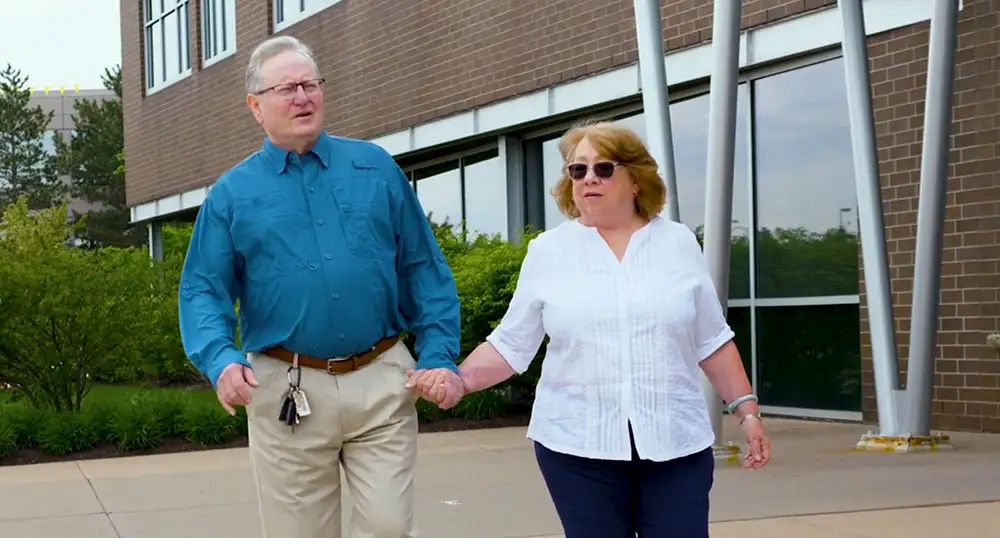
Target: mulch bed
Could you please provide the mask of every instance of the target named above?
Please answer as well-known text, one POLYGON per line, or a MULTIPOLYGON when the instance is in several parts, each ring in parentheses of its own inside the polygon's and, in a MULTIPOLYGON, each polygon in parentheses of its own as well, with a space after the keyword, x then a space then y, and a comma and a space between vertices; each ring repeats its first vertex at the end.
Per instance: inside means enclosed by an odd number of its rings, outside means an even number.
MULTIPOLYGON (((167 439, 159 446, 151 449, 123 452, 115 445, 110 444, 98 446, 88 450, 63 456, 55 456, 44 453, 37 449, 22 449, 0 460, 0 466, 7 466, 113 458, 188 452, 195 451, 246 447, 248 443, 247 436, 242 436, 227 443, 218 445, 202 445, 179 439, 167 439)), ((486 420, 471 420, 459 418, 449 418, 420 424, 420 433, 459 431, 524 426, 528 424, 529 415, 524 412, 486 420)))

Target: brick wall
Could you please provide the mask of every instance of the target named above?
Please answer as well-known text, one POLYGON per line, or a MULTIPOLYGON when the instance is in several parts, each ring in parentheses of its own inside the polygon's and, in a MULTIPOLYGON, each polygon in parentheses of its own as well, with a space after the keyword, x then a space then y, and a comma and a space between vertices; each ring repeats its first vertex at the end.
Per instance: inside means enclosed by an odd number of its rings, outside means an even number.
MULTIPOLYGON (((993 0, 966 0, 960 15, 954 105, 941 287, 940 333, 935 372, 934 426, 938 428, 1000 432, 1000 356, 985 346, 987 334, 1000 331, 1000 119, 1000 33, 1000 2, 993 0)), ((912 294, 924 100, 926 88, 929 23, 924 23, 870 38, 869 50, 886 231, 902 377, 905 382, 912 294)), ((864 298, 862 294, 863 336, 863 384, 865 419, 872 421, 876 419, 870 342, 864 298)))
MULTIPOLYGON (((632 0, 538 0, 528 3, 512 0, 429 0, 407 3, 390 0, 355 0, 334 6, 285 30, 312 45, 327 81, 328 129, 339 134, 368 138, 582 76, 636 61, 632 0)), ((243 72, 251 49, 269 35, 269 1, 237 2, 238 54, 201 72, 200 66, 199 1, 190 1, 193 75, 144 99, 140 2, 122 2, 124 101, 128 205, 134 205, 208 184, 227 168, 260 145, 264 137, 244 106, 243 72)), ((664 43, 667 49, 678 49, 710 39, 713 4, 710 0, 663 1, 664 43)), ((757 26, 823 6, 835 4, 834 0, 744 0, 743 27, 757 26)))

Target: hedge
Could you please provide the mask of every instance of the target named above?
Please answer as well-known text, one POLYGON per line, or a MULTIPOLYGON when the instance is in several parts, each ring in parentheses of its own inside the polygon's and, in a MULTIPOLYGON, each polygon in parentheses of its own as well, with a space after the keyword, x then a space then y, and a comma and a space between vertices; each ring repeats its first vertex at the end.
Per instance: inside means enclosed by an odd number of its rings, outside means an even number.
MULTIPOLYGON (((22 201, 7 208, 0 227, 0 460, 19 449, 36 448, 49 455, 65 455, 113 442, 124 452, 154 448, 172 438, 200 444, 223 444, 245 433, 245 415, 230 417, 221 409, 205 379, 193 367, 183 353, 177 328, 177 285, 191 231, 190 224, 164 227, 164 261, 152 261, 143 248, 114 248, 84 249, 73 246, 74 227, 65 221, 65 206, 32 213, 22 201), (123 385, 129 397, 107 398, 123 385)), ((433 229, 454 273, 462 304, 462 357, 475 348, 502 317, 513 291, 526 248, 493 236, 470 238, 446 223, 433 229)), ((456 417, 474 421, 498 417, 513 409, 520 413, 530 404, 540 363, 533 370, 494 389, 469 395, 448 412, 420 399, 417 408, 424 423, 456 417)), ((408 334, 403 339, 412 349, 413 337, 408 334)))

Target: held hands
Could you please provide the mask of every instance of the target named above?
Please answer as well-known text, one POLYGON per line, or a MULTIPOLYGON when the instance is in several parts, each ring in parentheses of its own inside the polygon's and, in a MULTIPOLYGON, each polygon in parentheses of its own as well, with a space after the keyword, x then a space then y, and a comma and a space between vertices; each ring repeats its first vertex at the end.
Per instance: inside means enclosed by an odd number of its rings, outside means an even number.
POLYGON ((252 369, 240 363, 234 363, 227 366, 220 375, 216 384, 217 398, 225 410, 232 416, 236 415, 235 405, 245 406, 249 405, 251 401, 250 389, 254 389, 259 386, 256 380, 252 369))
POLYGON ((417 392, 421 397, 436 404, 442 409, 449 409, 458 403, 466 392, 462 378, 447 368, 437 368, 425 370, 408 370, 407 374, 409 378, 406 388, 417 392))
POLYGON ((770 442, 764 431, 763 425, 759 416, 747 416, 741 424, 748 446, 748 450, 742 461, 743 467, 749 469, 762 469, 768 462, 771 455, 771 451, 770 442))

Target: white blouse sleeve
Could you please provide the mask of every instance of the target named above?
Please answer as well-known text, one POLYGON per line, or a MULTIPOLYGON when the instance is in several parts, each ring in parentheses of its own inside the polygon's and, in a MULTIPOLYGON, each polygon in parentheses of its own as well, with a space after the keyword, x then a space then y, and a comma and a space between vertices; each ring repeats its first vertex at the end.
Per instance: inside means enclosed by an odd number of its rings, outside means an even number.
POLYGON ((528 369, 540 346, 545 334, 542 322, 542 302, 539 294, 540 282, 545 266, 540 249, 544 248, 536 239, 529 242, 512 299, 504 316, 498 325, 486 339, 499 353, 515 372, 522 373, 528 369))
POLYGON ((734 338, 735 334, 728 324, 722 309, 716 288, 711 277, 704 254, 700 247, 694 234, 690 233, 689 239, 691 247, 691 255, 695 258, 693 266, 699 274, 697 289, 695 291, 695 326, 693 327, 695 358, 698 362, 708 358, 725 344, 734 338))

